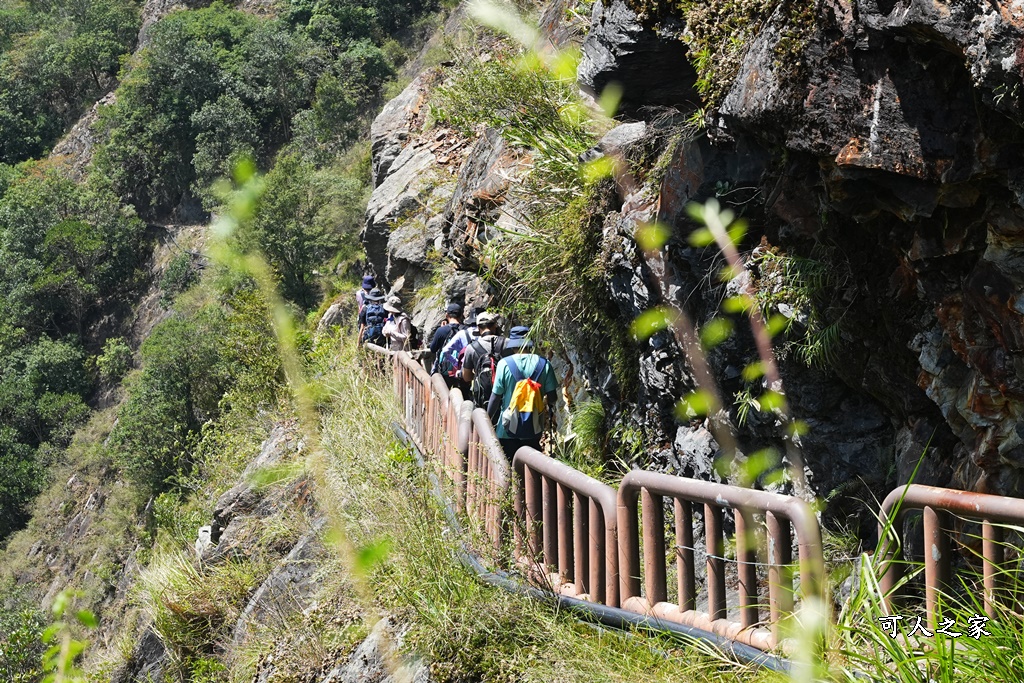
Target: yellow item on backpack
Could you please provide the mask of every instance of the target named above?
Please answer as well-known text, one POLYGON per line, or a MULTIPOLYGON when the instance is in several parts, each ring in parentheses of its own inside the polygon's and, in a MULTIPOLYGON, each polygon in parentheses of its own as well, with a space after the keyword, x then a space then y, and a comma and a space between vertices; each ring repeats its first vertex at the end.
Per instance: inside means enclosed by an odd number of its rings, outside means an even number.
POLYGON ((542 415, 545 409, 545 404, 539 379, 547 363, 543 358, 539 358, 532 377, 524 377, 517 363, 510 357, 506 362, 515 382, 509 405, 502 414, 502 426, 511 437, 519 439, 532 439, 543 433, 542 415))

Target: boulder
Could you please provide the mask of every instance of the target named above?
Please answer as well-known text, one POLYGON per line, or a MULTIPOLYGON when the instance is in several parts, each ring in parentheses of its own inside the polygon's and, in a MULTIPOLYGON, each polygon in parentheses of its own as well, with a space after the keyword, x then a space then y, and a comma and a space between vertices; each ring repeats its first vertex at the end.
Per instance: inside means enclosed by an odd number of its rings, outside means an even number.
POLYGON ((414 128, 418 130, 419 118, 426 95, 426 88, 431 79, 431 74, 425 73, 417 77, 396 97, 387 103, 371 124, 370 134, 372 161, 372 176, 374 188, 379 186, 390 172, 392 165, 411 138, 414 128))
POLYGON ((234 628, 231 648, 236 649, 242 646, 251 633, 257 632, 262 628, 285 627, 290 617, 309 608, 321 583, 317 578, 318 565, 325 555, 325 550, 319 535, 325 521, 322 517, 298 542, 255 592, 243 610, 234 628))
POLYGON ((127 661, 112 673, 110 679, 111 683, 141 683, 147 681, 159 681, 164 679, 163 670, 168 655, 162 641, 154 629, 151 627, 144 630, 127 661))
POLYGON ((460 170, 454 190, 444 209, 443 220, 446 255, 463 270, 472 270, 479 266, 479 252, 494 235, 488 226, 500 220, 510 182, 526 169, 521 155, 507 146, 497 129, 487 129, 470 149, 460 170))
POLYGON ((366 222, 360 237, 368 258, 379 275, 383 276, 388 269, 390 237, 394 226, 406 220, 420 211, 435 184, 432 175, 436 168, 436 157, 428 145, 412 144, 407 146, 400 152, 389 166, 388 173, 380 184, 375 187, 368 201, 366 212, 366 222))
POLYGON ((357 648, 345 663, 332 669, 319 683, 429 683, 432 679, 428 665, 421 660, 402 657, 397 655, 404 633, 392 620, 386 618, 378 621, 371 633, 357 648))

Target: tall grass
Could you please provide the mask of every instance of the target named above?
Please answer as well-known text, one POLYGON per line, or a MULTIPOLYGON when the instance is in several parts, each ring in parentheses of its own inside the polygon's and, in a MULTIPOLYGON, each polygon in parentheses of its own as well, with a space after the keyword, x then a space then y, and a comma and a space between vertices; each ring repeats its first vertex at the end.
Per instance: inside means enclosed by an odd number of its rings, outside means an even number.
MULTIPOLYGON (((935 623, 930 624, 919 603, 914 606, 887 607, 877 579, 878 569, 869 556, 864 556, 858 571, 856 588, 840 613, 830 641, 830 662, 834 676, 842 680, 897 681, 901 683, 958 683, 979 682, 992 683, 1024 680, 1024 622, 1011 606, 997 605, 995 616, 983 625, 990 634, 971 637, 969 621, 985 615, 979 584, 965 577, 961 579, 959 591, 943 596, 937 622, 939 628, 949 619, 948 632, 961 634, 956 638, 939 631, 935 623), (897 623, 897 637, 893 638, 879 619, 891 616, 903 616, 897 623), (910 636, 918 621, 932 634, 926 636, 920 630, 910 636)), ((911 563, 910 579, 919 573, 922 565, 911 563)))
POLYGON ((331 373, 324 380, 335 402, 324 414, 323 445, 328 458, 326 494, 342 502, 339 511, 346 532, 356 547, 386 549, 367 577, 381 605, 411 626, 407 646, 430 661, 432 672, 439 681, 750 681, 770 678, 698 649, 658 639, 639 639, 592 628, 537 602, 487 586, 461 564, 455 553, 460 544, 474 539, 457 535, 448 525, 443 509, 431 493, 427 476, 388 431, 388 420, 397 416, 389 375, 358 357, 353 339, 344 340, 331 373))

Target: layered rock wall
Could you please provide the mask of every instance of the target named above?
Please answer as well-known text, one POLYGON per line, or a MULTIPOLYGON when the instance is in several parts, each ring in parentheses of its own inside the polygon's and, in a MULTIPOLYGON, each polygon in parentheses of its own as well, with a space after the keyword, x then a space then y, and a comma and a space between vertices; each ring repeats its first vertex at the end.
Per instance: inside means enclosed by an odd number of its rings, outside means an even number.
MULTIPOLYGON (((626 155, 669 126, 658 169, 645 169, 654 180, 614 197, 604 221, 602 257, 606 291, 622 326, 659 301, 653 278, 666 282, 665 298, 687 309, 700 325, 715 315, 726 291, 755 290, 770 309, 794 318, 797 334, 808 316, 785 300, 790 287, 767 267, 772 258, 805 259, 826 274, 818 305, 835 329, 834 347, 809 366, 794 353, 781 355, 784 384, 795 414, 812 428, 800 441, 815 494, 838 502, 880 495, 907 480, 1016 495, 1024 494, 1024 199, 1020 82, 1023 15, 1013 2, 817 2, 812 26, 797 26, 783 3, 774 8, 743 52, 738 72, 721 103, 703 103, 698 88, 698 70, 687 59, 686 16, 645 22, 622 0, 596 4, 579 71, 581 90, 595 96, 610 83, 624 84, 622 118, 646 122, 646 135, 620 145, 626 155), (686 203, 716 197, 748 218, 752 228, 742 248, 751 268, 747 281, 717 285, 715 251, 689 246, 686 203), (656 264, 646 262, 634 239, 637 224, 657 219, 673 227, 674 235, 656 264), (689 116, 691 128, 677 128, 689 116)), ((517 209, 504 201, 509 182, 528 166, 528 151, 509 149, 494 130, 462 144, 460 167, 439 164, 423 146, 430 136, 405 127, 374 142, 377 187, 367 222, 367 250, 378 269, 393 274, 438 269, 410 255, 415 241, 435 244, 449 273, 471 279, 498 220, 514 221, 517 209), (390 225, 378 207, 405 203, 442 166, 453 186, 435 223, 412 241, 390 225)), ((564 349, 578 391, 600 396, 608 411, 644 428, 648 464, 694 476, 711 477, 718 448, 704 422, 679 425, 672 414, 676 400, 694 385, 687 361, 670 336, 661 333, 638 345, 639 391, 632 396, 616 392, 607 361, 582 348, 564 349)), ((749 338, 740 333, 710 355, 711 363, 726 397, 743 391, 740 369, 754 358, 749 338)), ((779 442, 774 418, 754 415, 736 432, 744 451, 779 442)), ((395 109, 422 108, 429 97, 421 88, 389 105, 374 128, 392 124, 395 109)), ((543 25, 556 44, 567 41, 548 11, 543 25)))

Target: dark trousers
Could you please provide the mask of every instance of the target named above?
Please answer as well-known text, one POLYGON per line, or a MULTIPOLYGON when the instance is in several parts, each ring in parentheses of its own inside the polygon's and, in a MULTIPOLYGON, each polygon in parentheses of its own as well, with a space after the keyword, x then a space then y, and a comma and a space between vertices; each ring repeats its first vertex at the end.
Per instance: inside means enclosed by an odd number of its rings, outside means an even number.
POLYGON ((538 436, 533 439, 527 439, 527 440, 511 438, 499 438, 499 442, 507 458, 511 462, 517 450, 524 446, 528 446, 536 450, 541 451, 540 436, 538 436))

